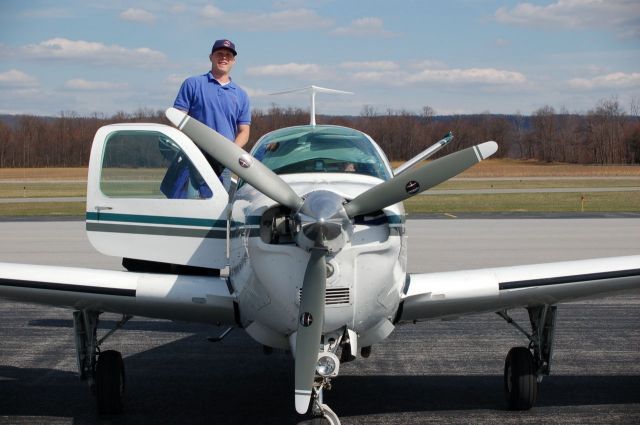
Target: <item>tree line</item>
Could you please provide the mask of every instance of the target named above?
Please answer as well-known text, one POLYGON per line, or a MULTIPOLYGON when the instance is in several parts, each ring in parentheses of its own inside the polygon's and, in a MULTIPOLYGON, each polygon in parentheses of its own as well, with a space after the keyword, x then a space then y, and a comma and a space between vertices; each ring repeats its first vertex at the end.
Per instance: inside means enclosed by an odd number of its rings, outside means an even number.
MULTIPOLYGON (((388 110, 381 112, 366 104, 358 116, 317 116, 317 124, 329 124, 353 127, 370 135, 382 148, 391 160, 406 160, 419 153, 451 131, 454 135, 453 147, 443 148, 443 154, 489 140, 496 140, 500 147, 495 157, 556 162, 591 164, 640 164, 640 108, 633 101, 629 112, 625 111, 616 99, 600 100, 593 109, 584 114, 574 114, 548 106, 541 107, 531 115, 499 115, 487 113, 472 115, 438 116, 433 109, 427 106, 419 113, 402 110, 388 110)), ((162 111, 141 109, 132 113, 119 112, 109 117, 98 114, 82 116, 72 112, 65 112, 56 117, 45 117, 29 115, 10 116, 0 121, 0 168, 29 167, 87 167, 92 141, 96 130, 103 125, 122 122, 150 122, 170 125, 162 111)), ((309 124, 308 110, 290 107, 286 108, 273 105, 268 109, 252 111, 250 148, 262 134, 287 126, 309 124)))

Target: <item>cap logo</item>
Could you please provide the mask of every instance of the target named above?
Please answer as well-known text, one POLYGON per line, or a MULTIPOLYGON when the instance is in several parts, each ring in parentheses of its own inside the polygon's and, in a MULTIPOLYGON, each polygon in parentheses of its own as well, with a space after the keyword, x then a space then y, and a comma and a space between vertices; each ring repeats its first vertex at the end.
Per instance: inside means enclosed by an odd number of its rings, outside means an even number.
POLYGON ((224 46, 229 47, 231 46, 231 42, 227 40, 226 39, 223 43, 224 46))

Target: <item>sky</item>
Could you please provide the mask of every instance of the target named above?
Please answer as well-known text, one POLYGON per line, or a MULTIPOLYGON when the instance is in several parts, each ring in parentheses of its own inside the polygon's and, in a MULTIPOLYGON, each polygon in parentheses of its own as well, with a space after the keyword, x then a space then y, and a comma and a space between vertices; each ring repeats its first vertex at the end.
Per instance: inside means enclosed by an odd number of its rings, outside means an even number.
POLYGON ((215 39, 231 39, 239 52, 231 76, 250 95, 252 108, 266 110, 272 105, 308 108, 308 95, 294 94, 275 96, 271 93, 313 85, 354 92, 353 96, 318 94, 317 113, 332 115, 360 115, 365 107, 378 113, 405 111, 420 114, 427 105, 438 115, 483 113, 530 114, 547 105, 559 111, 586 113, 600 102, 615 99, 627 113, 640 103, 640 0, 545 0, 515 1, 471 0, 426 1, 414 0, 246 0, 242 1, 102 0, 57 1, 0 0, 0 114, 58 115, 65 113, 110 115, 120 111, 132 113, 141 108, 155 110, 171 107, 182 81, 189 76, 203 74, 210 70, 209 53, 215 39))

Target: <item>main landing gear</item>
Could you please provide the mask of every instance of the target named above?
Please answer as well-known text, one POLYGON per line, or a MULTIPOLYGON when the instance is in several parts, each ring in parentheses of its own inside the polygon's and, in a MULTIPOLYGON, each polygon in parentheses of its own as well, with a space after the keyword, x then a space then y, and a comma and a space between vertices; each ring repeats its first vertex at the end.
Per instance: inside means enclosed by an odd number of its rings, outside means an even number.
POLYGON ((505 396, 508 408, 512 410, 527 410, 534 406, 538 393, 538 385, 544 376, 548 376, 550 372, 557 308, 556 306, 545 305, 527 308, 532 330, 530 334, 519 325, 507 314, 506 310, 496 313, 522 333, 529 339, 529 347, 513 347, 506 356, 504 371, 504 386, 505 396))
POLYGON ((340 425, 340 421, 337 415, 328 405, 323 403, 323 391, 325 388, 329 390, 331 387, 330 380, 326 378, 318 378, 314 385, 311 406, 311 410, 314 417, 312 421, 312 425, 340 425))
POLYGON ((98 412, 105 415, 122 413, 123 407, 123 399, 125 387, 125 376, 124 365, 121 354, 115 350, 100 351, 100 345, 117 330, 121 328, 131 317, 124 315, 112 330, 98 340, 97 335, 97 328, 101 312, 89 310, 82 310, 73 312, 74 329, 78 367, 80 379, 87 381, 96 399, 98 412))

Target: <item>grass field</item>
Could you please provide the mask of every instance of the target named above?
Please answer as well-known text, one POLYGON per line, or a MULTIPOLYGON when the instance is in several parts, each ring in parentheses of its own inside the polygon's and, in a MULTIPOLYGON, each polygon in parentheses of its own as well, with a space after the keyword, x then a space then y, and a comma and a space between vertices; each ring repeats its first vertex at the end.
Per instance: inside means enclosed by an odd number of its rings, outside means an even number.
MULTIPOLYGON (((404 203, 408 213, 508 212, 640 212, 640 190, 624 192, 590 192, 589 188, 640 188, 640 166, 606 166, 563 164, 551 164, 528 161, 488 160, 476 165, 459 176, 432 189, 432 193, 447 189, 536 189, 567 188, 576 189, 566 193, 539 193, 440 195, 413 197, 404 203)), ((0 169, 0 200, 10 198, 12 202, 0 203, 0 216, 82 216, 85 212, 85 202, 18 202, 15 198, 70 197, 86 197, 87 168, 46 168, 42 169, 0 169)))
POLYGON ((640 191, 636 192, 593 192, 547 193, 486 194, 417 196, 405 201, 405 208, 410 213, 450 213, 473 212, 602 212, 640 212, 640 191))

